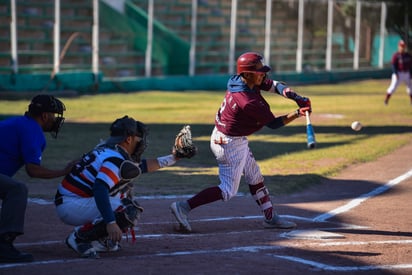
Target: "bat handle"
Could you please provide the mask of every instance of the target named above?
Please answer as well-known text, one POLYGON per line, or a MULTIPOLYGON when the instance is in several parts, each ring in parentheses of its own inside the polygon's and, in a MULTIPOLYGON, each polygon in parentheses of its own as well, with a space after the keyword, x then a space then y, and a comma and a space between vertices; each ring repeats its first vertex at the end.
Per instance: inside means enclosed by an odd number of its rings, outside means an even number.
POLYGON ((307 111, 305 111, 306 121, 307 124, 311 124, 309 116, 309 112, 307 111))

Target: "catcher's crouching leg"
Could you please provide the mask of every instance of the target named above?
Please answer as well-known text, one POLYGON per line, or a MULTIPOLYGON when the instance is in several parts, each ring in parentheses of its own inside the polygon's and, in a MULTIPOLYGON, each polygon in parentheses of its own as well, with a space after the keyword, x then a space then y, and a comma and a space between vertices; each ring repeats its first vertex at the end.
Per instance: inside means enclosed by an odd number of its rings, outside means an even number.
MULTIPOLYGON (((84 226, 78 230, 77 234, 78 238, 88 242, 92 242, 93 246, 98 252, 111 251, 116 251, 120 249, 119 245, 113 243, 107 239, 108 234, 106 228, 106 224, 103 220, 89 226, 84 226)), ((138 224, 136 223, 140 218, 143 209, 136 200, 132 200, 128 198, 122 199, 122 205, 115 212, 116 223, 124 233, 131 229, 138 224)))

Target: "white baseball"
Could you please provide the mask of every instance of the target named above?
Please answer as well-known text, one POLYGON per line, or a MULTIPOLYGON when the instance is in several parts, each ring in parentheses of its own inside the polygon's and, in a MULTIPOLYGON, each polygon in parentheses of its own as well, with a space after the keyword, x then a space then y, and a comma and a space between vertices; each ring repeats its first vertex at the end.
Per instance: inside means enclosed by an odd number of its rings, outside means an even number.
POLYGON ((355 131, 360 131, 362 128, 362 124, 358 121, 354 121, 353 123, 352 121, 351 128, 355 131))

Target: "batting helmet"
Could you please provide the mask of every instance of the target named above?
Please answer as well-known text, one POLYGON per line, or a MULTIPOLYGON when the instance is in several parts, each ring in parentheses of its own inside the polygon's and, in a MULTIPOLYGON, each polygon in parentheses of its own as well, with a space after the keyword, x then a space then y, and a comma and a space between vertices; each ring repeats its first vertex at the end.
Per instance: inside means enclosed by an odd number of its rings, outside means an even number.
POLYGON ((269 66, 265 65, 263 61, 263 57, 261 54, 254 52, 247 52, 243 54, 237 59, 237 74, 240 74, 244 72, 261 72, 265 73, 270 71, 271 69, 269 66))

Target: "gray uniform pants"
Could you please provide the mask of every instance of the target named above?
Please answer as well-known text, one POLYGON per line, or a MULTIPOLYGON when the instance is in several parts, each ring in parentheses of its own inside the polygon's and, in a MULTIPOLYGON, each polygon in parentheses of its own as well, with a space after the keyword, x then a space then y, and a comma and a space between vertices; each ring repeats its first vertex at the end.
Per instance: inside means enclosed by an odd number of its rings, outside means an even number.
POLYGON ((17 181, 12 178, 2 174, 0 174, 0 198, 2 201, 1 213, 0 218, 0 234, 10 232, 14 232, 19 234, 23 234, 24 230, 24 221, 26 208, 27 204, 28 190, 25 184, 17 181))

